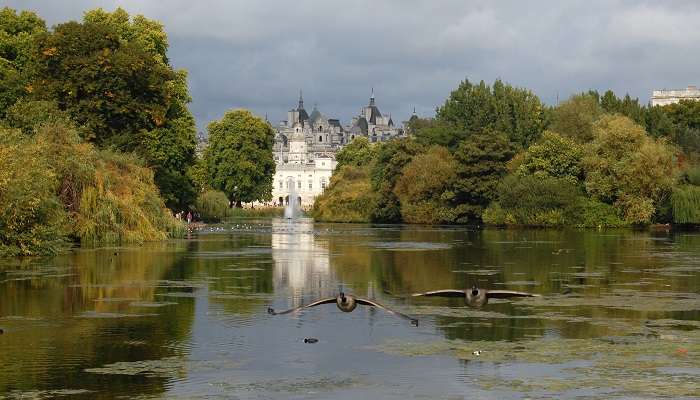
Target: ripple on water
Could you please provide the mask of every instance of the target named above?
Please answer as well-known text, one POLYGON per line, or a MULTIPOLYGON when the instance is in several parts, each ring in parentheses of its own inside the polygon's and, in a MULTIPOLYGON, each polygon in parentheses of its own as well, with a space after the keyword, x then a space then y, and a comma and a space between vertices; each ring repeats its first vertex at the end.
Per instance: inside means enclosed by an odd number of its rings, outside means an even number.
POLYGON ((373 248, 394 251, 420 251, 439 250, 443 250, 451 248, 451 245, 446 243, 430 242, 369 242, 368 245, 373 248))

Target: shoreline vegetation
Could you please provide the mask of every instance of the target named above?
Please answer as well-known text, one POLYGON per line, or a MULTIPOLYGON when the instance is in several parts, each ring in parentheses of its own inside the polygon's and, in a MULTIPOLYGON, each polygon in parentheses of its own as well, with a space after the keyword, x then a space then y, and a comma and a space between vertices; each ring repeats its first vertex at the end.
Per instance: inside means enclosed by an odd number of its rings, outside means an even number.
POLYGON ((602 95, 594 90, 575 95, 557 106, 547 107, 530 90, 514 87, 497 79, 491 86, 483 82, 474 84, 465 79, 431 118, 412 117, 407 126, 408 138, 373 144, 364 138, 356 139, 337 154, 338 164, 327 190, 317 198, 311 214, 316 220, 331 222, 445 224, 466 224, 517 227, 566 227, 587 228, 652 227, 662 230, 669 226, 698 227, 700 221, 700 102, 686 101, 661 107, 644 106, 628 95, 621 98, 608 90, 602 95))
MULTIPOLYGON (((215 222, 248 217, 282 216, 282 208, 242 209, 242 204, 270 202, 275 164, 272 154, 275 133, 270 123, 246 110, 230 110, 208 125, 209 146, 196 156, 196 130, 185 70, 175 70, 168 59, 168 38, 161 23, 117 8, 113 13, 98 9, 86 11, 81 21, 62 22, 49 29, 37 13, 0 8, 0 173, 0 256, 35 256, 56 254, 76 243, 94 245, 139 243, 183 236, 188 227, 181 217, 191 211, 196 221, 215 222)), ((700 102, 686 101, 663 107, 642 106, 637 99, 592 91, 576 95, 556 106, 545 106, 533 92, 501 82, 474 84, 465 79, 431 118, 413 116, 406 127, 407 138, 375 144, 360 136, 337 153, 338 166, 325 193, 318 197, 309 215, 319 221, 342 222, 567 227, 622 227, 673 224, 691 226, 700 224, 700 102)))

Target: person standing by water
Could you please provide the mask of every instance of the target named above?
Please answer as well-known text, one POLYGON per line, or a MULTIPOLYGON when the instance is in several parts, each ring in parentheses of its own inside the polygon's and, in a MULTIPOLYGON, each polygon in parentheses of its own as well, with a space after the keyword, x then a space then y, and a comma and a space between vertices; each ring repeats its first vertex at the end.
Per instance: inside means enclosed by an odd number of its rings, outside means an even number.
POLYGON ((189 224, 191 224, 192 220, 192 216, 191 211, 188 211, 187 218, 188 225, 189 224))

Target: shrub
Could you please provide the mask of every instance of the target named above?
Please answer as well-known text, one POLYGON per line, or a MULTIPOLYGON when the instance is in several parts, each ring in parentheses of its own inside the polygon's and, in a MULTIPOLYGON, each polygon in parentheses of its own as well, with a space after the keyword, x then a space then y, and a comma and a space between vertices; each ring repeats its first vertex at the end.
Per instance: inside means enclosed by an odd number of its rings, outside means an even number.
POLYGON ((44 156, 46 148, 44 144, 32 138, 26 138, 17 130, 1 130, 0 135, 0 196, 0 255, 8 256, 54 254, 65 245, 67 215, 62 206, 58 196, 59 180, 44 156))
POLYGON ((499 185, 497 191, 499 200, 491 205, 485 212, 483 218, 485 223, 500 225, 506 224, 511 225, 558 226, 570 223, 571 216, 570 209, 575 206, 580 192, 579 188, 566 179, 560 178, 508 175, 499 185))
POLYGON ((225 194, 222 192, 214 190, 207 190, 199 195, 195 204, 196 209, 199 213, 202 220, 206 222, 218 222, 225 218, 229 209, 229 202, 225 194))
POLYGON ((431 224, 438 223, 450 223, 455 221, 456 217, 455 209, 450 204, 454 197, 452 186, 456 177, 457 163, 447 149, 441 146, 433 146, 424 154, 417 155, 403 169, 401 175, 398 179, 394 191, 400 202, 402 219, 406 222, 431 224))
POLYGON ((700 224, 700 187, 696 186, 685 185, 678 187, 674 190, 671 198, 673 213, 673 222, 683 224, 700 224))
POLYGON ((312 216, 319 221, 338 222, 369 222, 376 205, 376 195, 372 193, 369 171, 369 167, 358 167, 347 165, 337 170, 332 177, 329 186, 324 193, 316 198, 312 211, 312 216))
POLYGON ((139 243, 145 241, 157 240, 184 233, 184 225, 175 219, 165 207, 153 180, 153 172, 134 156, 108 151, 97 151, 93 145, 81 142, 76 130, 62 123, 51 123, 37 127, 35 136, 29 137, 16 130, 3 130, 0 140, 0 208, 0 255, 35 255, 52 254, 60 250, 72 238, 84 243, 139 243))

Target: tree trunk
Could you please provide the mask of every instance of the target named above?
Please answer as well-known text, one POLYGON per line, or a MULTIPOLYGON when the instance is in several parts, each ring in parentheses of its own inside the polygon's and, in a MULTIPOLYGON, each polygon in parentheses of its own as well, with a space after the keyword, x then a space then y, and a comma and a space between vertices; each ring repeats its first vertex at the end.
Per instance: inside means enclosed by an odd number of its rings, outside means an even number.
POLYGON ((237 200, 236 203, 236 208, 242 208, 242 204, 241 200, 237 200))

